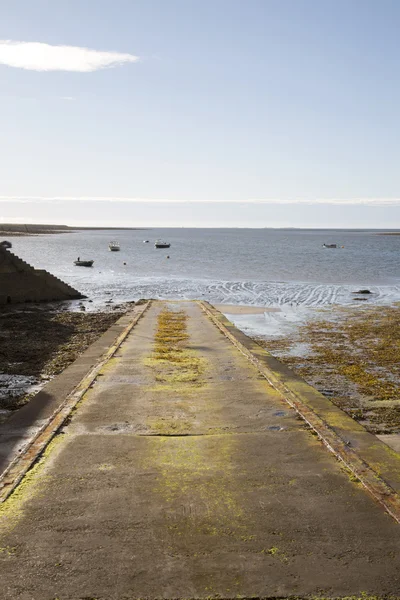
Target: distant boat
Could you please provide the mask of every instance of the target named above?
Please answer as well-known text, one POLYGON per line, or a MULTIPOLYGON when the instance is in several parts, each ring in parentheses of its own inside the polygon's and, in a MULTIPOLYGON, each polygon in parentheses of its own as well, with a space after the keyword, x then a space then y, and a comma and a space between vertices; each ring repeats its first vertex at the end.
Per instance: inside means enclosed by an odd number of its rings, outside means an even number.
POLYGON ((321 246, 324 248, 331 248, 329 249, 337 248, 337 244, 325 244, 325 243, 321 246))
POLYGON ((90 267, 92 267, 94 262, 94 260, 90 260, 86 261, 84 260, 80 260, 78 257, 78 260, 74 261, 75 266, 90 267))
POLYGON ((171 244, 167 242, 159 240, 156 240, 155 244, 155 248, 169 248, 171 244))
POLYGON ((143 243, 149 243, 149 240, 144 240, 143 243))
POLYGON ((112 251, 120 251, 120 246, 118 242, 114 241, 113 241, 109 243, 109 250, 112 251))
POLYGON ((0 245, 4 248, 8 249, 12 248, 12 243, 6 240, 5 240, 1 242, 0 241, 0 245))

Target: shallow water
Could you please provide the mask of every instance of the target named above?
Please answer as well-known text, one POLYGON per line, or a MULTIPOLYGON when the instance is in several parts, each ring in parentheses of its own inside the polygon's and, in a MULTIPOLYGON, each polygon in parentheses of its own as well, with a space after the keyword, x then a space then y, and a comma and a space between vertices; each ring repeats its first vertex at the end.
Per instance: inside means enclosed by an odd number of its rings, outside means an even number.
POLYGON ((12 251, 36 267, 46 269, 67 282, 94 300, 94 306, 111 299, 115 302, 146 298, 206 299, 213 303, 241 304, 285 307, 316 307, 334 303, 345 304, 355 303, 354 291, 366 287, 374 293, 368 297, 368 303, 389 303, 400 299, 400 274, 399 270, 400 236, 382 236, 370 231, 297 230, 187 229, 111 231, 80 231, 72 233, 30 237, 14 237, 12 251), (94 259, 94 268, 74 267, 73 262, 78 256, 82 259, 94 259), (154 248, 154 242, 158 237, 171 242, 171 248, 159 250, 154 248), (121 252, 108 252, 108 242, 116 239, 121 246, 121 252), (338 243, 339 249, 322 249, 322 243, 338 243), (143 243, 144 238, 151 241, 147 244, 143 243))

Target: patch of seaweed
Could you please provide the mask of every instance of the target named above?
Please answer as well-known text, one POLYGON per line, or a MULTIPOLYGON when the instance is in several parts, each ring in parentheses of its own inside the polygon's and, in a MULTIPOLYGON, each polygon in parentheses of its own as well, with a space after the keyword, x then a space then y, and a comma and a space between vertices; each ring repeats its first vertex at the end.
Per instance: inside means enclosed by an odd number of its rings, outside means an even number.
POLYGON ((204 360, 195 355, 196 353, 187 348, 185 344, 189 337, 187 331, 187 316, 185 312, 181 311, 173 311, 165 308, 158 316, 157 330, 155 336, 154 349, 152 355, 145 361, 147 365, 153 367, 156 371, 155 376, 156 382, 172 384, 188 383, 197 383, 204 369, 204 360))
POLYGON ((329 397, 331 401, 344 410, 357 421, 361 421, 368 430, 374 433, 400 432, 400 395, 399 390, 400 368, 400 311, 398 306, 376 307, 334 309, 331 320, 313 320, 300 327, 297 333, 291 337, 272 340, 256 340, 263 346, 276 355, 307 381, 329 397), (309 351, 306 355, 296 356, 293 350, 298 342, 307 344, 309 351))

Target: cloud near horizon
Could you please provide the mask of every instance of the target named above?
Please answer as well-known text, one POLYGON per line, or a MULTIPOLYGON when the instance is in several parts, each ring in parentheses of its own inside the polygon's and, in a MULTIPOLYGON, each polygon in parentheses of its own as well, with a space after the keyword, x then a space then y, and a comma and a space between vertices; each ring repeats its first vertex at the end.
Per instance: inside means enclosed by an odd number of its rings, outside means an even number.
POLYGON ((71 201, 72 202, 107 202, 140 203, 201 204, 267 204, 291 205, 295 204, 312 205, 353 205, 376 206, 400 206, 400 198, 320 198, 308 199, 304 198, 292 199, 267 198, 263 199, 225 200, 206 199, 198 200, 164 199, 166 198, 143 198, 131 197, 85 196, 81 197, 75 196, 49 196, 45 197, 37 196, 0 196, 0 202, 38 203, 71 201))
POLYGON ((91 72, 106 68, 116 67, 124 64, 137 62, 139 57, 126 53, 99 51, 83 47, 67 46, 57 46, 39 42, 31 42, 4 40, 0 40, 0 64, 21 69, 46 72, 50 71, 91 72))

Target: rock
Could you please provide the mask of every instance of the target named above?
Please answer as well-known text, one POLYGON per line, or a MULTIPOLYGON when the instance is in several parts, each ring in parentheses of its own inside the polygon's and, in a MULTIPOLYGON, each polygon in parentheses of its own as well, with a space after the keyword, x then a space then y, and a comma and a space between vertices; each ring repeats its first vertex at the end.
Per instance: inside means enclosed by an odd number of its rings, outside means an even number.
POLYGON ((351 293, 355 294, 371 294, 372 292, 370 290, 366 289, 361 289, 361 290, 354 292, 351 293))

